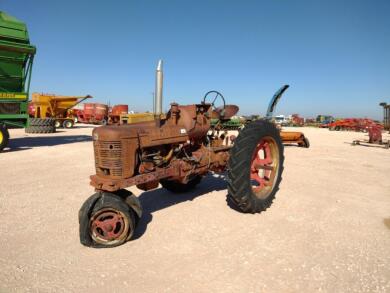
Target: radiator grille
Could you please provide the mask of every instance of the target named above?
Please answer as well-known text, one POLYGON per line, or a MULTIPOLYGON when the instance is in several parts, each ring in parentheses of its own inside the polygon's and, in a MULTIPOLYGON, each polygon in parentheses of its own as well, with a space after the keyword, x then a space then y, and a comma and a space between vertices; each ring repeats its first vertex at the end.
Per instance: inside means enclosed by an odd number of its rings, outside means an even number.
POLYGON ((122 145, 120 141, 94 141, 95 160, 96 172, 98 175, 114 177, 122 177, 122 172, 123 168, 122 163, 122 145))
POLYGON ((20 103, 0 103, 0 114, 19 114, 20 112, 20 103))

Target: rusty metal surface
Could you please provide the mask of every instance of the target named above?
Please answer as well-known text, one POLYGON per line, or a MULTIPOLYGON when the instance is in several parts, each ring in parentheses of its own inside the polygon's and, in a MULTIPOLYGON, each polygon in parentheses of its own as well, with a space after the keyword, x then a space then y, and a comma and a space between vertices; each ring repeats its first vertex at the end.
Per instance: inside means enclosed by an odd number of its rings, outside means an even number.
POLYGON ((212 118, 221 119, 225 119, 227 120, 231 118, 238 113, 239 109, 240 108, 236 105, 225 105, 225 107, 221 106, 213 110, 212 117, 212 118))
POLYGON ((175 165, 168 168, 164 168, 148 173, 134 176, 129 178, 119 179, 102 178, 101 176, 95 175, 90 176, 91 181, 90 184, 94 187, 99 190, 104 190, 113 192, 130 186, 138 185, 158 180, 164 178, 177 176, 180 172, 180 169, 175 165))
MULTIPOLYGON (((221 172, 226 169, 231 141, 226 132, 220 135, 218 130, 208 135, 211 125, 210 121, 213 113, 214 103, 203 103, 188 105, 180 105, 172 102, 170 109, 166 115, 162 115, 161 111, 162 99, 162 62, 160 61, 157 69, 156 80, 156 99, 154 120, 130 124, 104 126, 93 130, 93 139, 95 159, 96 175, 91 176, 91 185, 100 190, 114 191, 135 185, 144 190, 148 190, 157 187, 160 179, 175 180, 182 183, 187 183, 189 179, 195 175, 201 175, 211 171, 221 172)), ((218 93, 222 98, 225 107, 216 109, 215 113, 222 117, 231 117, 237 113, 238 107, 234 105, 225 105, 222 95, 218 93)), ((86 104, 86 114, 92 112, 90 108, 94 107, 96 116, 96 105, 86 104)))

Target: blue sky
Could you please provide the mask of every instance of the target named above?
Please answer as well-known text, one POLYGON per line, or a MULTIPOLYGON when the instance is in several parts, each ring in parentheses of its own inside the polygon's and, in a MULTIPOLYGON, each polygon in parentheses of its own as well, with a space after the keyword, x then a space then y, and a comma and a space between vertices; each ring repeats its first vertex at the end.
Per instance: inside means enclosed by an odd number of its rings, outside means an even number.
POLYGON ((390 1, 386 0, 326 0, 224 1, 220 0, 112 1, 44 1, 0 0, 0 9, 26 22, 28 26, 31 41, 38 49, 34 66, 31 90, 69 95, 93 94, 96 101, 129 104, 130 109, 141 111, 152 109, 152 93, 154 89, 154 70, 159 58, 164 59, 164 108, 168 108, 169 102, 174 101, 184 104, 198 102, 208 90, 214 89, 222 92, 229 103, 238 104, 242 114, 265 113, 270 96, 285 83, 291 86, 279 103, 277 112, 281 114, 299 113, 307 117, 319 114, 331 114, 338 116, 383 118, 378 102, 390 100, 390 1))

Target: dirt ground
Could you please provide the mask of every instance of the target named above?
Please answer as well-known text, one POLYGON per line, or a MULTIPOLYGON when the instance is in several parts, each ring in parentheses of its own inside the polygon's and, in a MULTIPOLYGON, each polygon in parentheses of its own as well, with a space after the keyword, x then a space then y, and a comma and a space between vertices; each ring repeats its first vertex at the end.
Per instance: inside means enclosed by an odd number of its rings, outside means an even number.
POLYGON ((130 188, 141 200, 145 212, 133 241, 114 249, 90 249, 79 244, 77 212, 84 201, 94 191, 89 185, 89 175, 94 173, 93 150, 91 140, 91 126, 79 125, 77 129, 61 130, 53 135, 26 135, 23 130, 11 130, 11 149, 0 154, 0 292, 316 292, 390 292, 390 150, 372 146, 351 146, 350 142, 356 138, 367 138, 366 134, 349 132, 331 132, 326 129, 300 128, 310 140, 312 146, 308 149, 291 146, 285 147, 285 169, 280 189, 272 206, 264 213, 254 215, 238 213, 226 204, 226 185, 222 176, 210 175, 192 192, 178 195, 159 189, 142 193, 135 188, 130 188))

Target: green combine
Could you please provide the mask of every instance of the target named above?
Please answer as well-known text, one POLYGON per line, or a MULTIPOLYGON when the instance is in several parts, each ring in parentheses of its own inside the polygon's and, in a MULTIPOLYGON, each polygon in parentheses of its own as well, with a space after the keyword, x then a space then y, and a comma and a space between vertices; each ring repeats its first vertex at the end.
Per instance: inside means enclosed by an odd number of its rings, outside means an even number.
POLYGON ((7 146, 9 138, 8 128, 23 128, 27 127, 29 123, 28 104, 29 91, 33 60, 36 50, 36 48, 30 44, 27 29, 25 24, 15 18, 0 11, 0 152, 7 146))

